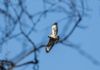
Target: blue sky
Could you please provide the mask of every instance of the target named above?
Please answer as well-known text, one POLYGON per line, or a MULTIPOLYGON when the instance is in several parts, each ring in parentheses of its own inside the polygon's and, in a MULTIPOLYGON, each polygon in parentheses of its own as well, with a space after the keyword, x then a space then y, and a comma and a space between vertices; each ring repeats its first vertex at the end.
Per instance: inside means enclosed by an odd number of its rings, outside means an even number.
MULTIPOLYGON (((82 17, 82 21, 80 23, 81 26, 85 26, 86 27, 85 29, 77 28, 76 29, 73 33, 68 39, 68 41, 72 42, 74 44, 79 46, 85 52, 90 55, 96 60, 99 62, 100 62, 100 36, 99 28, 100 30, 100 18, 99 20, 100 12, 100 1, 98 0, 83 0, 85 1, 86 15, 82 17)), ((100 70, 100 63, 99 65, 93 64, 93 61, 92 61, 78 52, 77 50, 72 48, 68 46, 63 45, 59 43, 57 44, 56 44, 50 52, 51 53, 47 53, 45 52, 45 48, 42 48, 38 53, 39 66, 39 70, 100 70)), ((59 20, 65 17, 67 16, 64 13, 60 12, 51 12, 41 17, 40 21, 36 25, 34 29, 37 31, 33 31, 29 36, 31 39, 37 46, 42 43, 45 44, 47 43, 49 39, 48 36, 50 34, 51 28, 50 29, 51 25, 55 22, 58 22, 59 32, 58 30, 58 35, 62 38, 64 35, 61 33, 64 32, 64 26, 65 26, 65 32, 68 26, 68 29, 69 32, 72 25, 73 28, 74 21, 72 19, 71 23, 68 23, 68 19, 70 19, 70 17, 67 17, 65 20, 61 21, 59 20), (69 25, 67 26, 64 25, 68 24, 69 25)), ((5 59, 5 57, 10 60, 15 59, 15 60, 19 57, 16 55, 19 55, 22 51, 31 50, 32 46, 23 35, 21 35, 16 38, 8 40, 8 41, 3 44, 2 49, 0 55, 0 59, 5 59)), ((51 6, 48 4, 46 4, 44 8, 44 5, 43 0, 26 0, 24 4, 24 6, 26 6, 25 10, 26 10, 32 15, 35 13, 40 12, 44 10, 49 8, 51 6)), ((24 32, 27 34, 32 26, 32 23, 30 19, 29 20, 27 16, 25 13, 22 15, 21 22, 27 25, 22 27, 24 32)), ((9 19, 5 21, 5 15, 4 17, 1 13, 0 16, 0 31, 6 30, 5 29, 5 22, 10 22, 9 19)), ((55 8, 59 5, 65 8, 66 6, 66 10, 69 10, 69 6, 68 8, 67 5, 61 5, 64 3, 59 4, 58 1, 59 0, 51 0, 51 4, 52 3, 58 3, 57 5, 52 8, 59 10, 59 8, 55 8)), ((32 65, 27 65, 29 66, 25 66, 18 68, 13 69, 15 70, 32 70, 32 65)), ((34 53, 31 54, 21 61, 21 63, 31 60, 33 60, 34 56, 34 53)), ((15 34, 20 33, 20 26, 21 25, 17 24, 15 29, 12 35, 15 34)), ((16 18, 15 15, 14 10, 13 12, 12 7, 9 7, 9 13, 13 15, 12 16, 16 18)), ((17 13, 19 14, 20 12, 20 7, 16 6, 13 7, 16 8, 17 13)), ((36 22, 40 15, 35 16, 37 17, 32 18, 33 21, 36 22)), ((5 9, 2 3, 3 1, 1 0, 0 8, 3 9, 1 8, 5 9)), ((16 5, 17 1, 18 0, 11 0, 13 4, 15 2, 16 5)), ((0 32, 0 40, 2 37, 2 32, 0 32)), ((66 32, 64 33, 66 34, 68 33, 66 32)), ((79 0, 75 1, 78 2, 78 1, 79 0)), ((13 23, 12 21, 11 23, 13 23)))

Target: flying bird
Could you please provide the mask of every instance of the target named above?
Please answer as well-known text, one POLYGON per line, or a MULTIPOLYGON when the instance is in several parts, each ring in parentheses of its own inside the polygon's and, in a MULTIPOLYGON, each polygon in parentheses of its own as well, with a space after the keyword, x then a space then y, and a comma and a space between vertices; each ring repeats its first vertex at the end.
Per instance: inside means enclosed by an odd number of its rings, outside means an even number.
POLYGON ((47 37, 49 37, 49 41, 46 47, 46 51, 47 53, 50 52, 50 51, 56 42, 57 43, 59 40, 58 31, 58 27, 57 23, 54 23, 51 28, 51 34, 47 37))

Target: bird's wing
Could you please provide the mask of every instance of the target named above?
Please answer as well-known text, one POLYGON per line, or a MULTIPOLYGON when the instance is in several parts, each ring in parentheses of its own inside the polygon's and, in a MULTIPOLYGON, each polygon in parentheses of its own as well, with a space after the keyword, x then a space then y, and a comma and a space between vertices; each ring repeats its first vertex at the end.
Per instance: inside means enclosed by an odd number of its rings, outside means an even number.
POLYGON ((52 30, 50 31, 52 31, 50 36, 54 38, 56 38, 58 33, 58 27, 57 23, 54 23, 51 28, 52 30))
POLYGON ((47 45, 46 50, 47 53, 51 50, 54 45, 54 41, 51 39, 50 39, 47 45))

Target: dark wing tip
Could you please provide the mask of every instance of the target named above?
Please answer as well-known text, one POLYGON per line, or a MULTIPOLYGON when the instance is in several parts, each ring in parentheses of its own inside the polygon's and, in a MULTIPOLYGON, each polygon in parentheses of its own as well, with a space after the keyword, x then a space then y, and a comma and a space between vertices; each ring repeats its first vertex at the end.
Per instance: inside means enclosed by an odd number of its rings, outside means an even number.
POLYGON ((56 22, 52 25, 57 25, 59 23, 56 22))

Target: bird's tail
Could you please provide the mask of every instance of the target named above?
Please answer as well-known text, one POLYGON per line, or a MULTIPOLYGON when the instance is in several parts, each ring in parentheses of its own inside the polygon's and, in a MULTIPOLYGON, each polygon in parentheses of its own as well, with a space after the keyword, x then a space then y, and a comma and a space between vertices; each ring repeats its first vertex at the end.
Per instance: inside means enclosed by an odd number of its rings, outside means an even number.
POLYGON ((53 47, 54 43, 54 42, 52 42, 52 41, 48 43, 46 47, 46 51, 48 54, 53 47))

